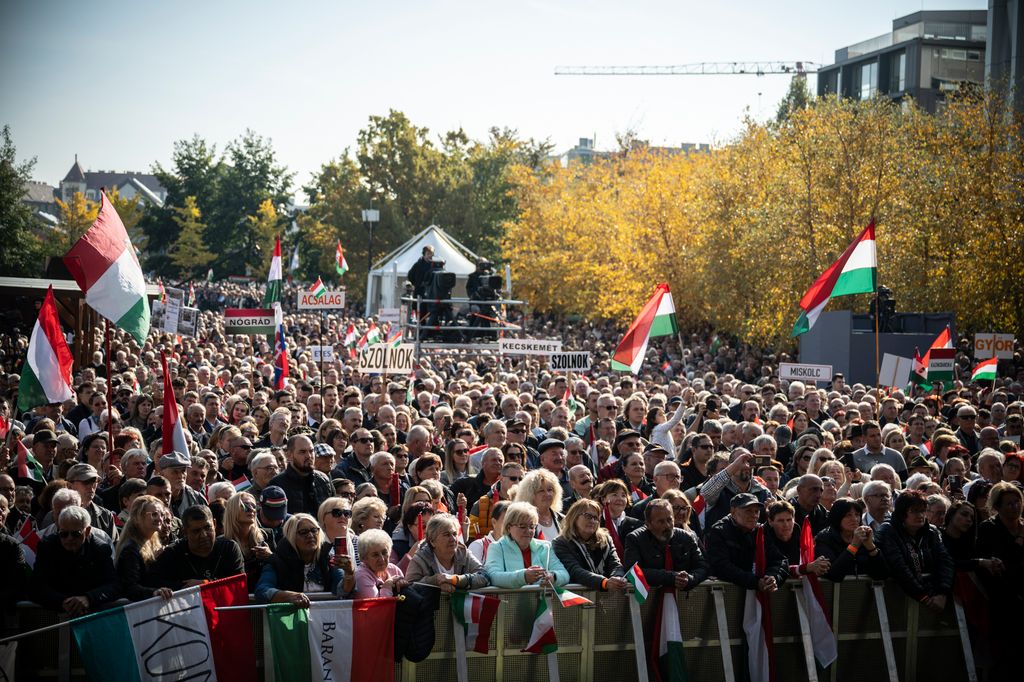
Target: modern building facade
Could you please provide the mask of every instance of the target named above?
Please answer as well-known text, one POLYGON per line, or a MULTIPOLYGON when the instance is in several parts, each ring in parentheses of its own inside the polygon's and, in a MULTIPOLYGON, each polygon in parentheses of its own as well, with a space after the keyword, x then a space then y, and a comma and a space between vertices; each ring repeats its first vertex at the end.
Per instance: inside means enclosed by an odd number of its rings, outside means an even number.
POLYGON ((926 111, 934 112, 942 108, 947 93, 956 91, 965 84, 984 85, 989 11, 983 10, 953 10, 949 11, 921 11, 893 20, 891 32, 836 50, 835 63, 818 70, 817 96, 838 95, 854 99, 868 99, 881 95, 897 101, 909 95, 926 111))

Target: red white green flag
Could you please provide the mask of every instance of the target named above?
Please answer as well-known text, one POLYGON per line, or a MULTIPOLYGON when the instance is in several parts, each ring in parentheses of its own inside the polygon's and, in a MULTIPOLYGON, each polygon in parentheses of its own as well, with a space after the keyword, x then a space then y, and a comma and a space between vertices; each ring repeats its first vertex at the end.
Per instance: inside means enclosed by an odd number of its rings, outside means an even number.
MULTIPOLYGON (((836 637, 833 632, 823 592, 817 576, 811 572, 801 577, 802 589, 814 655, 820 665, 825 669, 838 658, 836 637)), ((800 547, 800 564, 810 564, 815 558, 813 531, 809 521, 805 521, 801 526, 800 547)))
POLYGON ((344 275, 349 269, 340 241, 338 239, 336 251, 336 261, 335 265, 338 275, 344 275))
POLYGON ((997 378, 997 371, 998 359, 994 357, 977 365, 973 370, 971 380, 975 382, 984 380, 993 381, 997 378))
POLYGON ((569 607, 587 604, 592 604, 593 602, 569 590, 555 587, 555 590, 562 607, 569 607))
POLYGON ((63 258, 63 262, 85 296, 86 302, 103 317, 112 322, 119 328, 131 334, 140 345, 144 342, 150 327, 150 311, 146 296, 145 280, 134 249, 121 220, 105 194, 101 191, 101 206, 95 222, 63 258))
POLYGON ((26 519, 20 528, 16 539, 21 546, 27 563, 30 568, 34 568, 35 559, 40 538, 32 522, 32 517, 26 519))
POLYGON ((662 283, 657 285, 654 293, 627 331, 615 352, 611 364, 612 369, 618 371, 629 371, 637 375, 641 367, 651 338, 676 334, 678 327, 674 302, 668 284, 662 283))
POLYGON ((42 466, 24 444, 21 440, 16 441, 17 455, 17 475, 19 480, 31 480, 38 483, 45 483, 45 478, 42 466))
POLYGON ((917 385, 921 387, 925 390, 930 390, 932 386, 927 379, 927 366, 920 355, 919 350, 915 346, 915 351, 913 367, 909 379, 909 383, 913 385, 917 385))
POLYGON ((164 378, 164 397, 161 442, 162 454, 168 454, 175 451, 187 456, 189 452, 188 446, 178 410, 171 377, 165 355, 161 352, 161 359, 164 378))
POLYGON ((63 402, 74 398, 71 376, 73 357, 62 332, 51 285, 47 292, 31 335, 25 363, 22 367, 18 397, 18 409, 23 412, 41 405, 63 402))
POLYGON ((461 591, 457 591, 452 594, 450 604, 453 616, 457 623, 462 625, 466 640, 466 649, 485 654, 489 653, 489 643, 492 626, 497 614, 500 603, 500 598, 461 591))
POLYGON ((317 280, 310 289, 310 291, 314 299, 318 299, 326 296, 327 291, 326 287, 322 281, 319 275, 317 280))
POLYGON ((346 330, 346 333, 344 339, 344 346, 352 346, 356 343, 358 338, 354 324, 349 324, 346 330))
POLYGON ((810 330, 831 298, 863 293, 873 293, 876 287, 877 273, 877 263, 875 239, 875 226, 872 221, 847 248, 836 262, 817 278, 801 299, 799 305, 803 311, 793 328, 792 337, 796 337, 810 330))
POLYGON ((550 654, 556 652, 558 647, 553 622, 552 612, 547 599, 542 596, 538 599, 538 605, 535 613, 530 640, 522 651, 530 653, 543 654, 550 654))
POLYGON ((632 568, 626 573, 625 578, 634 588, 634 596, 638 603, 643 604, 647 599, 650 592, 650 588, 639 564, 634 564, 632 568))
POLYGON ((276 318, 279 323, 282 316, 281 308, 282 292, 282 283, 283 277, 282 270, 281 249, 280 236, 275 239, 275 245, 268 273, 267 285, 263 300, 263 308, 273 308, 276 313, 276 318))
POLYGON ((927 369, 930 359, 931 351, 938 348, 942 348, 946 349, 953 348, 953 341, 950 327, 947 325, 945 329, 937 336, 921 360, 925 368, 927 377, 927 369))

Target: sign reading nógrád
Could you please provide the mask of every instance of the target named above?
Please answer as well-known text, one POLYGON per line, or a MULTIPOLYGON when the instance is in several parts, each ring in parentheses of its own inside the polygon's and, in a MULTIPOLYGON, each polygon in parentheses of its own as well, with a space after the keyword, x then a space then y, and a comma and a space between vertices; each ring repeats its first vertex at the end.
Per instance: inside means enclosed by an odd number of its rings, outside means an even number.
POLYGON ((271 309, 243 309, 227 308, 224 314, 224 334, 269 335, 275 333, 275 311, 271 309))

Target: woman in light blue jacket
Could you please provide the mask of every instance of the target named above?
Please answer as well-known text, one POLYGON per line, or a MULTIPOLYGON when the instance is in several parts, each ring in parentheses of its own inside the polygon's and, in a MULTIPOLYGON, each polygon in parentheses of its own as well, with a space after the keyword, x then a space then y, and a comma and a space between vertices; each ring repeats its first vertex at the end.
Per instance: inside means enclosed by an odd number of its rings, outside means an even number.
POLYGON ((501 539, 489 546, 485 568, 493 586, 501 588, 518 588, 526 585, 543 584, 554 586, 563 586, 569 582, 569 575, 563 564, 552 551, 550 542, 534 538, 538 519, 537 510, 527 502, 516 502, 509 505, 504 514, 504 533, 501 539))

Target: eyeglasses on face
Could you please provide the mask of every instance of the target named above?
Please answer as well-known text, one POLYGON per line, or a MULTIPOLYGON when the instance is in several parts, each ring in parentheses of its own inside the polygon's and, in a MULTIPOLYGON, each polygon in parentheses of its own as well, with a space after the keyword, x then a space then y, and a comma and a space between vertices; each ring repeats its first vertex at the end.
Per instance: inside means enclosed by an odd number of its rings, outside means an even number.
POLYGON ((330 510, 330 515, 334 518, 352 518, 352 512, 350 509, 334 508, 330 510))
POLYGON ((596 515, 588 512, 582 512, 581 517, 586 520, 592 522, 598 522, 600 518, 596 515))
POLYGON ((519 482, 523 479, 521 476, 506 476, 507 479, 512 482, 519 482))
POLYGON ((241 509, 248 513, 252 513, 256 512, 258 508, 256 504, 246 502, 241 504, 241 509))
POLYGON ((64 539, 73 538, 78 539, 84 537, 84 531, 80 530, 60 530, 58 533, 60 538, 64 539))
POLYGON ((468 452, 468 448, 455 448, 457 449, 453 449, 452 454, 456 455, 460 455, 465 454, 468 452))
POLYGON ((354 499, 355 497, 355 492, 340 492, 336 494, 338 495, 336 496, 347 499, 354 499))
POLYGON ((301 528, 296 531, 297 534, 306 537, 317 535, 319 532, 319 528, 315 527, 304 527, 306 528, 301 528))
POLYGON ((372 443, 373 439, 369 437, 362 437, 360 438, 353 438, 351 442, 354 443, 359 443, 363 444, 372 443))

